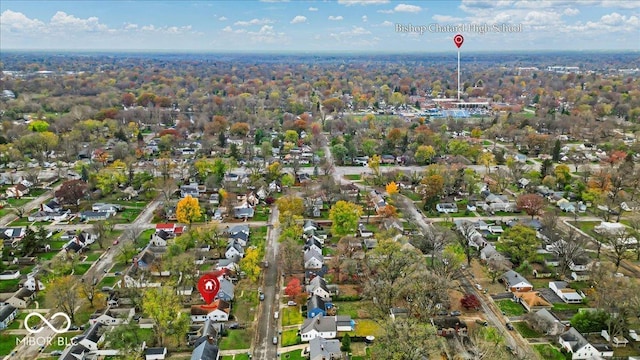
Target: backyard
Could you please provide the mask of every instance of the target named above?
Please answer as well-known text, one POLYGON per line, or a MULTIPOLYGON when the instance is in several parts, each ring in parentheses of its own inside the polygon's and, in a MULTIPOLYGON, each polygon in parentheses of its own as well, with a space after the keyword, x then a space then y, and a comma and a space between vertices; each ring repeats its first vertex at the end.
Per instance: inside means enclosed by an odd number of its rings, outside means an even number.
POLYGON ((248 329, 229 329, 226 336, 220 339, 220 348, 232 350, 237 349, 246 349, 250 348, 251 344, 252 332, 248 329))
POLYGON ((519 304, 511 300, 500 300, 502 301, 497 301, 496 304, 502 311, 506 316, 520 316, 524 314, 525 310, 522 305, 519 304))

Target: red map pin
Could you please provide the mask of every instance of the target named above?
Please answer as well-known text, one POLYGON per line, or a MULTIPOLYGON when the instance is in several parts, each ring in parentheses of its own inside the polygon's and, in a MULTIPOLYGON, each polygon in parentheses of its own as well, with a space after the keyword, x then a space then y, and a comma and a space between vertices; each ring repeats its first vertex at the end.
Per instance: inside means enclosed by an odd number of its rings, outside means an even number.
POLYGON ((220 288, 220 284, 218 278, 218 274, 214 273, 207 273, 200 278, 197 285, 198 289, 204 300, 207 305, 211 303, 214 299, 218 292, 220 288))
POLYGON ((459 48, 462 46, 462 45, 464 41, 464 37, 460 34, 458 34, 454 36, 453 40, 458 49, 459 48))

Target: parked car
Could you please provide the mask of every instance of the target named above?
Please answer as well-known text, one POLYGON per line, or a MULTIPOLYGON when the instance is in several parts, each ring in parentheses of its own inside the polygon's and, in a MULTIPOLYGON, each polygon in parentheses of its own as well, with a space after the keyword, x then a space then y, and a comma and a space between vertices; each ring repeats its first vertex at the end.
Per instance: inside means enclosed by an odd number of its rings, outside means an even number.
POLYGON ((506 328, 511 331, 511 330, 515 330, 514 329, 513 325, 509 322, 506 323, 506 328))
POLYGON ((295 306, 298 304, 294 301, 288 301, 287 304, 289 306, 295 306))
POLYGON ((118 245, 119 244, 119 240, 114 240, 113 243, 113 245, 118 245))
POLYGON ((485 326, 485 327, 488 326, 488 322, 484 320, 476 319, 475 322, 480 325, 485 326))
POLYGON ((277 346, 278 340, 277 336, 274 336, 272 340, 272 342, 275 346, 276 344, 277 346))
POLYGON ((259 295, 259 299, 260 301, 264 301, 265 297, 264 293, 260 293, 259 295))
POLYGON ((482 286, 479 284, 475 284, 475 286, 478 290, 482 290, 482 286))
POLYGON ((461 314, 461 312, 457 310, 450 312, 450 315, 453 316, 460 316, 461 314))
POLYGON ((279 311, 275 311, 277 312, 274 312, 274 319, 276 319, 276 321, 279 317, 279 311))

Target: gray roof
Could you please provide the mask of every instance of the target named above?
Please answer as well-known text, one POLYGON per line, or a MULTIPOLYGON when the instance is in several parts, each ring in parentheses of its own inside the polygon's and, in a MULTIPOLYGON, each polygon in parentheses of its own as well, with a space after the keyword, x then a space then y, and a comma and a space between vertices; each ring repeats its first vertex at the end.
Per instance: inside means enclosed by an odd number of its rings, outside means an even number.
POLYGON ((220 284, 220 291, 227 295, 228 296, 232 299, 234 298, 234 287, 233 283, 229 280, 225 278, 221 278, 219 282, 220 284))
POLYGON ((534 313, 535 315, 536 316, 542 319, 552 323, 560 321, 548 310, 546 309, 542 309, 534 313))
POLYGON ((308 287, 307 285, 307 290, 308 292, 312 292, 316 290, 317 288, 321 288, 328 292, 329 292, 326 281, 323 277, 319 276, 316 276, 310 281, 308 287))
POLYGON ((15 310, 16 312, 16 308, 11 305, 8 304, 1 307, 0 308, 0 322, 4 322, 15 310))
POLYGON ((518 273, 512 270, 508 270, 503 276, 503 277, 508 283, 509 284, 516 284, 522 282, 524 282, 531 286, 533 285, 524 277, 518 273))
POLYGON ((569 343, 573 352, 577 351, 583 347, 588 344, 588 342, 583 335, 578 332, 575 328, 571 327, 568 331, 560 335, 560 338, 569 343))
POLYGON ((309 249, 311 250, 307 250, 304 254, 304 261, 306 262, 310 260, 312 258, 316 258, 320 260, 320 262, 324 262, 324 258, 322 254, 313 249, 309 249))
POLYGON ((101 323, 97 322, 87 330, 84 335, 84 338, 97 344, 101 336, 99 331, 101 326, 101 323))
POLYGON ((234 234, 240 232, 250 233, 249 232, 250 230, 249 225, 244 224, 240 225, 236 225, 224 231, 228 234, 234 234))
POLYGON ((305 319, 301 328, 301 333, 307 333, 313 330, 320 332, 333 332, 337 331, 337 326, 334 317, 325 317, 321 315, 317 315, 317 316, 311 319, 305 319))
POLYGON ((332 358, 332 355, 341 355, 340 347, 341 343, 339 339, 325 339, 321 337, 315 337, 314 339, 310 340, 309 344, 310 356, 310 360, 323 359, 328 359, 332 358))
POLYGON ((310 310, 318 308, 325 310, 326 310, 326 306, 325 302, 320 296, 314 295, 309 298, 307 305, 307 309, 310 310))
POLYGON ((208 341, 204 341, 198 346, 194 349, 192 353, 191 360, 218 360, 218 354, 219 350, 218 346, 208 341))

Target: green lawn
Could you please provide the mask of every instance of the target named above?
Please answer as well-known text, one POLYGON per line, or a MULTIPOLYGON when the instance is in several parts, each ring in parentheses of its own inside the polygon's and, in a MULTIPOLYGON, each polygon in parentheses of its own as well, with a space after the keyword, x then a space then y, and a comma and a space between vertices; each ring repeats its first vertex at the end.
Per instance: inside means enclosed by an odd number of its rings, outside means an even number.
POLYGON ((39 260, 44 261, 42 260, 46 261, 50 260, 58 254, 60 252, 55 251, 51 251, 51 252, 44 253, 40 253, 36 255, 39 260))
POLYGON ((282 309, 281 313, 282 321, 282 326, 298 325, 303 323, 304 319, 300 311, 299 306, 289 306, 282 309))
POLYGON ((147 229, 142 232, 136 240, 136 245, 140 247, 146 247, 146 245, 150 242, 151 236, 151 235, 155 233, 155 229, 147 229))
POLYGON ((100 257, 101 253, 96 252, 92 252, 87 255, 86 262, 93 262, 97 260, 100 257))
POLYGON ((540 333, 529 327, 527 323, 522 321, 520 322, 514 322, 513 325, 523 337, 524 338, 537 338, 542 337, 545 335, 541 333, 540 333))
POLYGON ((92 265, 93 264, 89 264, 84 263, 80 264, 76 264, 74 268, 74 275, 84 275, 92 265))
MULTIPOLYGON (((378 337, 384 335, 384 329, 377 323, 371 319, 356 319, 355 331, 347 332, 350 336, 358 336, 362 337, 372 335, 378 337)), ((340 340, 344 334, 340 332, 339 336, 340 340)))
POLYGON ((412 191, 403 190, 401 193, 403 195, 415 202, 419 202, 423 200, 421 195, 412 191))
POLYGON ((269 215, 269 208, 265 206, 258 206, 254 214, 254 217, 250 220, 255 221, 268 221, 269 215))
POLYGON ((234 309, 235 309, 233 314, 239 322, 249 323, 253 321, 254 312, 258 307, 259 302, 258 297, 258 292, 255 290, 241 289, 238 287, 236 287, 235 292, 236 295, 234 299, 234 309))
POLYGON ((344 175, 344 178, 348 180, 354 181, 358 181, 361 180, 361 175, 359 174, 346 174, 348 175, 344 175))
POLYGON ((557 303, 553 305, 553 310, 560 311, 572 310, 577 311, 582 308, 587 308, 588 306, 586 303, 582 304, 569 304, 562 302, 564 303, 557 303))
POLYGON ((0 293, 5 293, 14 292, 18 290, 18 286, 20 281, 19 277, 18 279, 2 280, 0 282, 0 293))
POLYGON ((77 331, 75 332, 69 332, 61 334, 57 336, 52 340, 51 345, 47 347, 44 351, 45 353, 57 350, 62 350, 67 346, 65 345, 71 344, 71 338, 81 333, 77 331))
POLYGON ((61 248, 69 242, 67 241, 60 240, 56 240, 54 241, 49 241, 49 243, 51 247, 52 250, 58 250, 63 249, 61 248))
POLYGON ((347 302, 334 302, 334 305, 337 306, 337 315, 349 315, 353 319, 366 318, 370 317, 366 310, 369 304, 365 301, 351 301, 347 302))
POLYGON ((290 329, 282 332, 280 343, 280 345, 284 347, 289 346, 297 345, 297 344, 301 343, 299 336, 297 334, 298 330, 296 329, 290 329))
POLYGON ((9 355, 16 345, 16 339, 22 339, 23 335, 12 335, 0 333, 0 356, 4 356, 9 355))
POLYGON ((495 304, 504 312, 506 316, 519 316, 524 314, 525 310, 522 305, 518 304, 511 300, 503 300, 495 302, 497 303, 495 304))
POLYGON ((302 356, 302 350, 295 350, 293 351, 292 351, 282 354, 281 359, 290 360, 306 360, 307 358, 302 356))
POLYGON ((130 223, 134 221, 139 215, 142 211, 142 208, 126 208, 121 212, 120 212, 114 217, 109 220, 111 222, 115 224, 122 223, 120 224, 126 223, 130 223))
POLYGON ((221 338, 220 343, 220 348, 225 349, 231 350, 238 349, 246 349, 250 348, 251 344, 251 332, 247 329, 232 329, 228 331, 227 336, 221 338))
POLYGON ((30 202, 33 199, 27 198, 22 198, 18 199, 14 198, 10 198, 6 200, 7 204, 11 205, 13 207, 19 207, 24 205, 30 202))
POLYGON ((103 288, 101 287, 107 286, 112 287, 119 279, 119 277, 109 276, 105 276, 100 282, 98 285, 98 288, 103 288))
POLYGON ((543 359, 548 360, 566 360, 565 355, 552 345, 546 344, 537 344, 533 345, 534 349, 540 354, 543 359))

